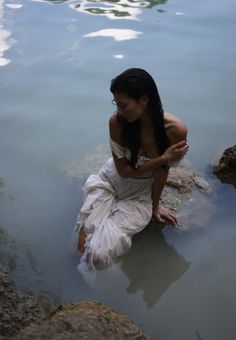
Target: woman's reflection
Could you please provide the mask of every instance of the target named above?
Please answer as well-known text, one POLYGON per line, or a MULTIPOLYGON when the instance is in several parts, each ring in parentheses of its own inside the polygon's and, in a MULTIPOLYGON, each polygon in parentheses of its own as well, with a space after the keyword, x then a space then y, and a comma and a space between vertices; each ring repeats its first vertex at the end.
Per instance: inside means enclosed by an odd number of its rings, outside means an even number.
POLYGON ((184 257, 179 254, 174 247, 166 242, 159 226, 155 223, 151 223, 144 231, 136 235, 133 239, 133 243, 131 249, 123 259, 121 266, 124 272, 130 280, 130 284, 127 290, 130 293, 134 293, 139 289, 143 291, 143 298, 148 307, 149 308, 153 307, 160 298, 163 293, 169 288, 171 284, 177 280, 188 270, 190 263, 185 260, 184 257))

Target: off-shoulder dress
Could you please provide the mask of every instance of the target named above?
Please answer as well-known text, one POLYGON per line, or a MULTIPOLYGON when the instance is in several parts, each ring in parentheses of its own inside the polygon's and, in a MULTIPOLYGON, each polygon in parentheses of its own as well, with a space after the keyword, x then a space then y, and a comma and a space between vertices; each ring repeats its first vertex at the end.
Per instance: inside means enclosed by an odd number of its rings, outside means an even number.
MULTIPOLYGON (((123 178, 119 176, 112 156, 102 167, 96 175, 90 175, 87 180, 83 188, 84 196, 84 202, 78 216, 75 231, 79 234, 80 228, 84 227, 86 235, 85 252, 81 258, 79 268, 81 264, 86 262, 88 266, 108 267, 114 259, 126 253, 131 246, 132 237, 144 229, 150 221, 152 216, 152 183, 153 181, 152 172, 145 173, 142 177, 134 178, 123 178)), ((123 158, 130 159, 130 150, 121 146, 114 141, 110 139, 110 144, 112 152, 119 158, 123 158)), ((148 158, 139 155, 136 167, 141 166, 148 158)))

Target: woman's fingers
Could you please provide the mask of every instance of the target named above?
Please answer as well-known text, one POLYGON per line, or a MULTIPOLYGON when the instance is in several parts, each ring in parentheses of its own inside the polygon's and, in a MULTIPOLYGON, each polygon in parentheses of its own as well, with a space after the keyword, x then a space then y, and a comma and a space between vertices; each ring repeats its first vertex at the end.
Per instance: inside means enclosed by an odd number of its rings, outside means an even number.
POLYGON ((175 226, 180 225, 180 224, 175 214, 174 213, 172 214, 173 213, 169 214, 169 218, 173 225, 175 226))
POLYGON ((186 153, 188 151, 189 147, 189 146, 187 143, 185 146, 178 148, 174 151, 179 152, 185 153, 184 152, 186 153))
POLYGON ((168 215, 166 215, 165 218, 165 222, 168 223, 169 223, 175 226, 177 225, 177 220, 175 216, 170 214, 168 215))
POLYGON ((180 224, 176 216, 174 215, 176 214, 168 213, 170 214, 166 214, 164 215, 158 214, 154 216, 157 222, 161 223, 170 224, 171 224, 175 226, 180 225, 180 224))
POLYGON ((157 221, 161 223, 165 223, 166 221, 158 214, 159 215, 155 216, 157 221))
POLYGON ((167 215, 164 217, 166 218, 162 217, 161 218, 163 222, 163 223, 170 224, 176 226, 178 223, 177 218, 175 216, 167 215))
POLYGON ((181 147, 180 151, 182 154, 183 155, 184 155, 188 152, 189 148, 189 146, 186 146, 182 148, 181 147))
POLYGON ((180 142, 179 142, 173 145, 166 150, 166 152, 165 152, 169 160, 173 161, 177 160, 181 160, 188 151, 189 147, 189 146, 185 140, 180 142))
POLYGON ((175 150, 176 155, 177 157, 179 156, 181 158, 188 152, 189 148, 189 146, 187 145, 183 147, 175 150))
POLYGON ((187 148, 189 147, 186 141, 187 140, 184 140, 179 142, 175 144, 173 144, 170 148, 170 149, 175 150, 181 149, 183 148, 187 148))
POLYGON ((165 207, 161 204, 160 203, 158 207, 153 213, 153 218, 160 223, 171 224, 175 226, 180 225, 180 224, 176 216, 175 212, 174 212, 168 208, 165 207))
POLYGON ((184 147, 187 143, 186 140, 182 140, 184 141, 181 141, 172 145, 173 147, 178 148, 184 147))

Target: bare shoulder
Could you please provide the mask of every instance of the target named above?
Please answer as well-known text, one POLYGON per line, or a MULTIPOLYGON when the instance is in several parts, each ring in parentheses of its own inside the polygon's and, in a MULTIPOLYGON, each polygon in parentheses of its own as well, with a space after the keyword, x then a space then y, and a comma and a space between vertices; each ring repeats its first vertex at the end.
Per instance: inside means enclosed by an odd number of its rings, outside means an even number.
POLYGON ((117 142, 117 143, 121 144, 121 139, 122 125, 118 120, 115 115, 116 114, 112 114, 112 115, 109 120, 109 126, 110 138, 117 142))
POLYGON ((187 128, 183 122, 178 118, 172 114, 167 112, 165 112, 164 115, 164 122, 167 134, 171 142, 171 144, 173 144, 183 140, 186 140, 187 136, 187 128))

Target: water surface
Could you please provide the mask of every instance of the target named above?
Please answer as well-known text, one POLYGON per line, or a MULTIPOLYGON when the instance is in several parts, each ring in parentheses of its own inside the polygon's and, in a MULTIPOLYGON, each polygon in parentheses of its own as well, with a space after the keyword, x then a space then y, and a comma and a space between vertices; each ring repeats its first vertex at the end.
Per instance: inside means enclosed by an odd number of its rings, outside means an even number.
MULTIPOLYGON (((234 262, 236 234, 235 190, 232 186, 221 183, 211 175, 210 165, 226 147, 235 144, 236 121, 235 116, 235 64, 236 6, 234 0, 190 2, 186 0, 174 1, 20 1, 0 0, 0 194, 0 227, 15 240, 16 266, 13 276, 18 287, 45 290, 56 296, 63 303, 81 299, 97 299, 109 304, 112 308, 128 315, 154 339, 179 340, 234 340, 236 332, 234 318, 236 310, 235 291, 236 275, 234 262), (181 210, 187 213, 182 232, 168 227, 160 231, 154 224, 134 239, 133 247, 128 254, 108 270, 99 272, 96 287, 91 288, 82 279, 76 268, 78 257, 69 253, 70 238, 77 214, 82 203, 82 187, 87 175, 85 167, 76 179, 71 177, 71 169, 90 155, 96 161, 96 147, 106 145, 108 138, 108 120, 113 110, 109 88, 110 80, 125 68, 138 66, 147 69, 156 79, 165 109, 179 116, 188 125, 191 150, 187 157, 194 168, 208 178, 213 188, 212 194, 205 194, 204 199, 186 203, 181 210)), ((13 253, 12 242, 8 250, 13 253)))

